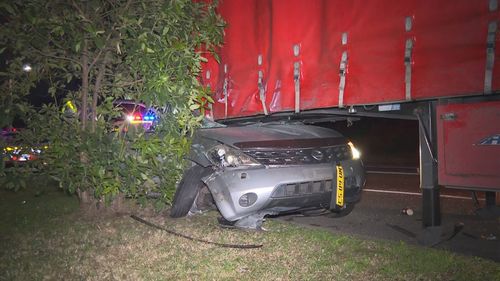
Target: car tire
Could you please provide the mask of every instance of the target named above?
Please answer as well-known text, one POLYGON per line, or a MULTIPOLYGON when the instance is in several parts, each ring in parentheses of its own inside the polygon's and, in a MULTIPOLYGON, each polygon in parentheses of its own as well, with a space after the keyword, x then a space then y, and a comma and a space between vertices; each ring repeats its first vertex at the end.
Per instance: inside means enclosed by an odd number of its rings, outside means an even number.
POLYGON ((187 215, 191 208, 200 190, 204 186, 201 180, 206 173, 208 169, 202 167, 198 165, 194 165, 194 166, 186 170, 178 186, 173 199, 172 203, 172 207, 170 211, 170 216, 173 218, 177 218, 182 217, 187 215))
POLYGON ((338 218, 343 217, 348 215, 353 211, 355 203, 346 203, 346 206, 342 209, 335 209, 335 208, 330 210, 331 212, 332 213, 328 216, 334 218, 338 218))

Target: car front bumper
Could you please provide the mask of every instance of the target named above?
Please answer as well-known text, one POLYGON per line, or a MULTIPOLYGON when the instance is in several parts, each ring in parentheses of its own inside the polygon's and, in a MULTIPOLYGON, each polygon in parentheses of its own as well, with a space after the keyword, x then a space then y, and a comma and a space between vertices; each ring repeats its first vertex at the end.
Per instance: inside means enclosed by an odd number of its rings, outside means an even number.
MULTIPOLYGON (((229 221, 234 221, 257 213, 274 214, 308 208, 320 207, 327 208, 330 203, 332 192, 336 193, 336 165, 332 164, 320 164, 292 166, 265 167, 242 169, 231 169, 219 170, 204 178, 203 180, 210 190, 217 206, 223 217, 229 221), (248 198, 253 198, 251 204, 248 204, 248 198), (245 200, 241 200, 245 194, 245 200)), ((340 163, 344 170, 345 178, 345 202, 352 203, 359 200, 361 190, 364 184, 364 169, 360 160, 347 160, 340 163)))

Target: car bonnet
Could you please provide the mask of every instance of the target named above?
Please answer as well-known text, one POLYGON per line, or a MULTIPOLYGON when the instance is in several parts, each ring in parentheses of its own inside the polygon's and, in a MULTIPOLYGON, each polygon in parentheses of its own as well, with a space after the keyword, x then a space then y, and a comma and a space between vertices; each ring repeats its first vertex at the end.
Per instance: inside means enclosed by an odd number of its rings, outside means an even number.
POLYGON ((290 124, 280 125, 275 124, 271 125, 267 124, 257 125, 236 127, 214 128, 200 129, 198 133, 200 137, 211 139, 231 146, 240 148, 257 147, 266 147, 285 146, 290 145, 307 147, 308 146, 320 146, 323 144, 340 144, 346 142, 344 137, 339 133, 333 130, 315 126, 290 124))

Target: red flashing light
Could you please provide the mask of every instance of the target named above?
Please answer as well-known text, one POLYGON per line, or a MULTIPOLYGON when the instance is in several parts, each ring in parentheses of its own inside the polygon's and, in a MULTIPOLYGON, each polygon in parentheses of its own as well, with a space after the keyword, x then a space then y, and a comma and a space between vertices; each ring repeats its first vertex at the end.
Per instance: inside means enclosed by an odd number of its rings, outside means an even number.
POLYGON ((142 120, 142 116, 138 114, 135 114, 134 116, 134 120, 142 120))

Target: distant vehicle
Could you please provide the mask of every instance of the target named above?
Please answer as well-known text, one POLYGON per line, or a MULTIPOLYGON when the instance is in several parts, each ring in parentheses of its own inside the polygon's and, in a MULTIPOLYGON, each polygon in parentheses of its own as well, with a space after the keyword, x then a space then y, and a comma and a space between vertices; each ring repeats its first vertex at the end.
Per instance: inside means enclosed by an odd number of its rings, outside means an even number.
POLYGON ((335 217, 349 214, 360 197, 365 181, 364 169, 359 152, 349 141, 336 131, 320 127, 295 123, 290 124, 276 123, 257 123, 245 126, 227 127, 214 122, 206 123, 206 128, 200 129, 195 133, 190 156, 191 165, 185 172, 175 194, 170 215, 174 217, 182 217, 191 212, 199 211, 202 206, 209 206, 212 200, 222 215, 224 224, 237 227, 259 229, 265 216, 290 212, 329 209, 335 217))
POLYGON ((35 146, 31 146, 24 143, 16 137, 19 131, 15 128, 4 128, 1 133, 1 143, 3 147, 1 151, 2 155, 2 159, 6 164, 23 163, 39 159, 42 154, 44 150, 48 148, 48 145, 44 144, 35 146))
POLYGON ((121 112, 121 116, 113 119, 113 126, 115 130, 119 130, 119 128, 124 131, 128 130, 129 126, 141 126, 147 131, 153 130, 156 125, 158 121, 158 114, 156 110, 152 107, 148 108, 145 104, 135 101, 131 100, 118 100, 112 103, 121 112))

